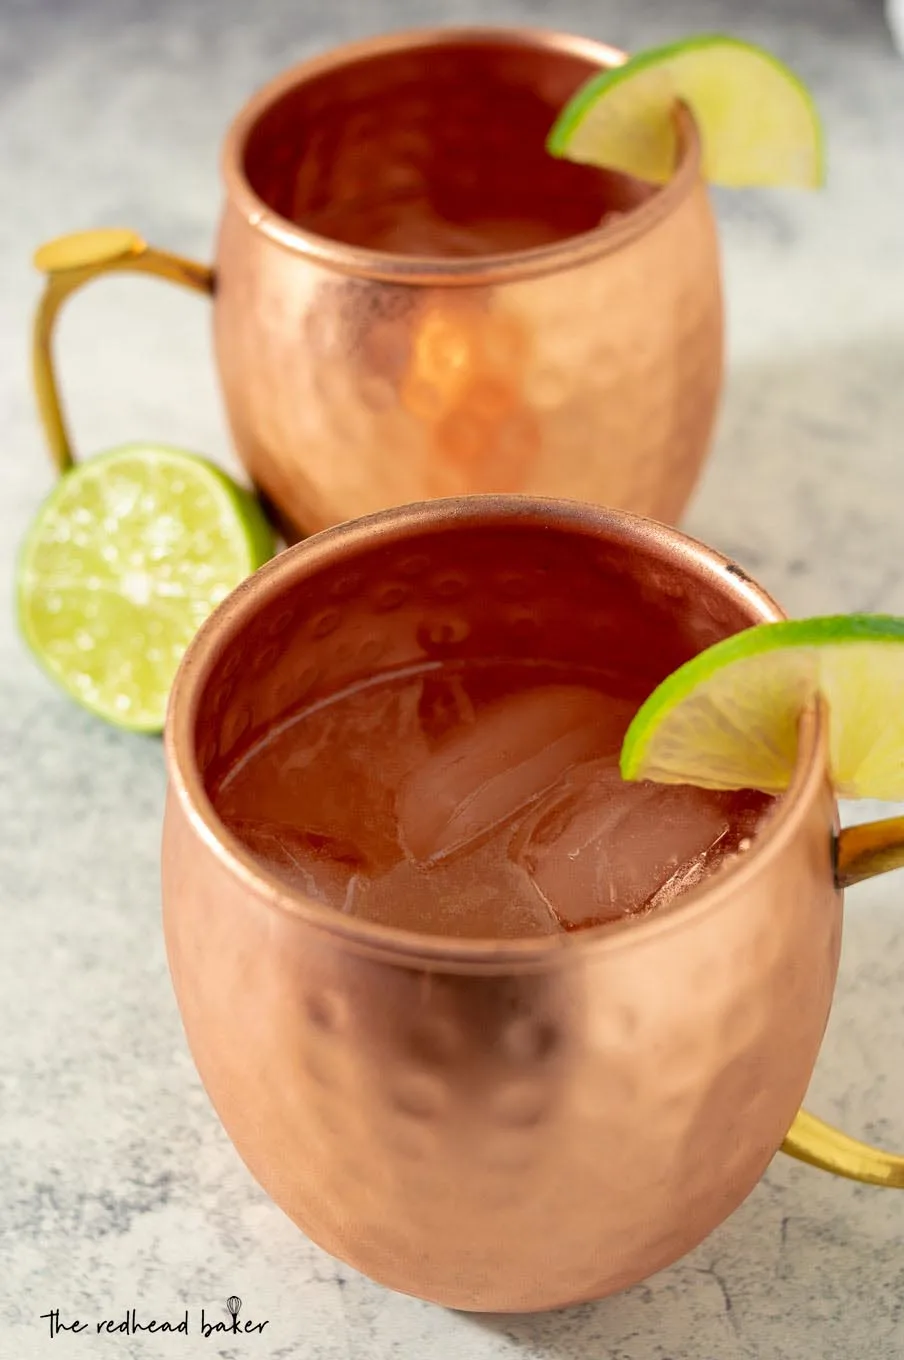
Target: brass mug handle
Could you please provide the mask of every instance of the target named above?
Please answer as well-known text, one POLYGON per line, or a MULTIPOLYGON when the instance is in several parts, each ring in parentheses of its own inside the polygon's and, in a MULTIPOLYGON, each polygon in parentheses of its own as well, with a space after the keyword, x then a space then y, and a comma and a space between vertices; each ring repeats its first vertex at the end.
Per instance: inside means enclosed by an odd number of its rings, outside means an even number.
MULTIPOLYGON (((796 1159, 845 1178, 881 1186, 904 1189, 904 1157, 874 1148, 849 1136, 802 1110, 797 1116, 782 1145, 782 1150, 796 1159)), ((844 889, 875 875, 904 866, 904 818, 897 817, 843 829, 838 835, 835 846, 835 878, 838 889, 844 889)))
POLYGON ((45 243, 35 252, 34 265, 47 276, 45 286, 36 310, 33 333, 33 373, 39 411, 54 463, 61 476, 73 465, 74 457, 63 413, 53 359, 52 338, 57 314, 66 298, 97 276, 114 272, 147 273, 209 295, 213 293, 214 277, 212 269, 189 260, 148 246, 138 234, 128 229, 104 228, 70 234, 45 243))

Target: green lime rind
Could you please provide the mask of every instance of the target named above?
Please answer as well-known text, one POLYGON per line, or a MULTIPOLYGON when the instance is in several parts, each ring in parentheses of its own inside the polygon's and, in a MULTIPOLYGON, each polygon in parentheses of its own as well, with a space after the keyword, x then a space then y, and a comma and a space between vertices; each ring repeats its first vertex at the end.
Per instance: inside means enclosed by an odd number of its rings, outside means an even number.
POLYGON ((66 472, 39 508, 20 549, 16 588, 18 618, 23 638, 46 674, 83 708, 124 730, 150 734, 162 731, 171 682, 182 656, 198 627, 226 594, 273 555, 276 538, 257 499, 213 464, 196 454, 156 445, 131 444, 97 455, 66 472))
POLYGON ((672 114, 677 101, 687 105, 695 118, 702 141, 702 174, 709 182, 734 187, 820 187, 825 181, 825 145, 821 119, 810 91, 799 76, 771 53, 754 44, 727 35, 702 34, 637 53, 622 64, 591 77, 575 94, 559 115, 545 143, 550 154, 627 173, 654 183, 665 183, 674 172, 678 153, 678 131, 672 114))
POLYGON ((800 714, 819 694, 824 698, 829 717, 830 774, 837 793, 849 798, 904 799, 904 618, 878 615, 841 615, 760 625, 731 636, 703 652, 672 673, 645 701, 627 730, 619 763, 624 779, 696 784, 711 788, 755 788, 774 793, 784 791, 794 774, 800 714))

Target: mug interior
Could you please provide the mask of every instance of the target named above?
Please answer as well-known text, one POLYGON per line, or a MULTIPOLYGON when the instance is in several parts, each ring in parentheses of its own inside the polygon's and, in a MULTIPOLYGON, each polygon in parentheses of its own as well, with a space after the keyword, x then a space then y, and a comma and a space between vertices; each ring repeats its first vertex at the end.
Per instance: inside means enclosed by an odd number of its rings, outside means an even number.
POLYGON ((492 34, 357 47, 347 59, 315 64, 264 105, 245 134, 241 168, 250 187, 271 212, 305 230, 335 242, 386 253, 427 258, 485 256, 537 248, 593 230, 614 216, 627 213, 661 191, 625 176, 555 159, 545 151, 545 139, 559 111, 578 87, 600 69, 600 62, 564 47, 492 34))
POLYGON ((735 567, 672 530, 634 517, 587 507, 482 496, 469 502, 437 502, 386 513, 329 531, 284 552, 224 604, 191 649, 185 670, 197 678, 177 680, 170 723, 188 731, 191 757, 212 805, 229 773, 274 729, 350 686, 436 662, 542 662, 571 671, 592 673, 600 688, 640 703, 665 676, 706 646, 745 627, 781 616, 774 603, 735 567), (193 690, 188 713, 182 693, 193 690))

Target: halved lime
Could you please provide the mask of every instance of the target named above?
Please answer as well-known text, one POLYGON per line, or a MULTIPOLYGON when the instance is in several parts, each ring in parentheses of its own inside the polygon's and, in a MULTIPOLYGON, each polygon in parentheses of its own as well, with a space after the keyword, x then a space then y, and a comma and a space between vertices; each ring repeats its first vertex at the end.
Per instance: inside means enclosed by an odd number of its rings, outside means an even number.
POLYGON ((800 717, 807 705, 821 695, 828 713, 830 772, 834 788, 841 797, 904 800, 904 619, 890 616, 846 615, 760 625, 732 636, 701 653, 669 676, 644 703, 630 725, 622 747, 621 768, 624 779, 693 784, 716 789, 753 788, 776 794, 788 787, 795 765, 800 717))
POLYGON ((215 605, 274 552, 274 536, 256 499, 209 462, 195 455, 155 445, 129 445, 89 459, 66 473, 40 508, 22 547, 17 584, 19 616, 23 635, 44 669, 79 703, 110 722, 133 731, 156 732, 162 729, 171 681, 188 643, 215 605))
POLYGON ((702 175, 711 183, 737 187, 766 186, 818 187, 824 179, 821 123, 812 96, 799 78, 772 54, 753 44, 722 35, 701 35, 638 53, 623 64, 593 77, 577 91, 558 118, 546 143, 552 155, 616 170, 653 183, 666 183, 675 171, 678 154, 678 127, 673 113, 678 102, 685 103, 695 117, 702 143, 702 175))

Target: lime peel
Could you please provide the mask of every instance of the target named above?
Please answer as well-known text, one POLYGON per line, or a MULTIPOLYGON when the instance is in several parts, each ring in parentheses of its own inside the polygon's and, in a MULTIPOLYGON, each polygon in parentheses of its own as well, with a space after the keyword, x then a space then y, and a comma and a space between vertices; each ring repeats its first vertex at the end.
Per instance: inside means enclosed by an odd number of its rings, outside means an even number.
POLYGON ((44 671, 82 706, 111 723, 131 731, 153 733, 162 730, 170 686, 181 657, 197 629, 221 599, 273 554, 276 540, 258 501, 216 466, 197 455, 157 445, 132 444, 92 457, 66 472, 39 509, 21 548, 17 581, 17 605, 22 634, 44 671))
POLYGON ((841 615, 758 625, 723 640, 691 659, 661 683, 636 714, 622 746, 621 769, 624 779, 693 784, 716 789, 756 788, 774 794, 787 789, 795 768, 800 714, 820 695, 828 717, 830 774, 836 793, 846 798, 904 799, 904 618, 879 615, 841 615))
POLYGON ((701 173, 708 182, 731 187, 819 187, 824 181, 824 146, 821 121, 812 96, 800 78, 775 56, 759 46, 731 36, 705 33, 637 53, 624 63, 593 76, 576 93, 561 112, 546 142, 551 155, 615 170, 655 184, 665 184, 674 173, 679 153, 679 128, 674 115, 677 103, 685 103, 695 119, 702 142, 701 173))

